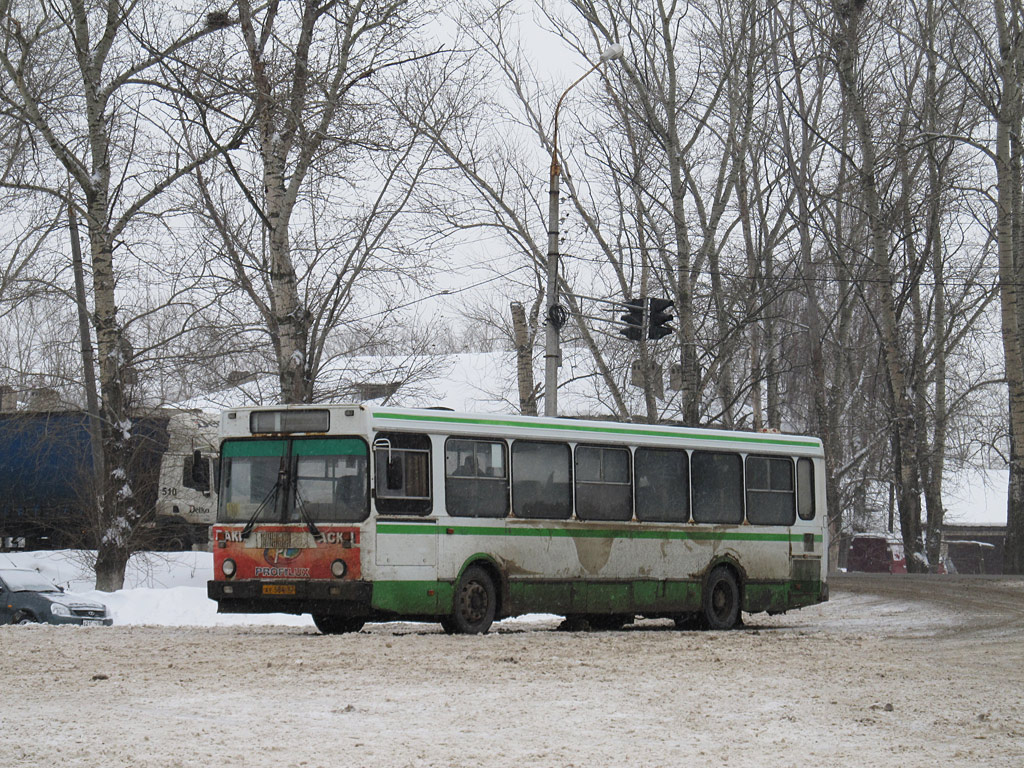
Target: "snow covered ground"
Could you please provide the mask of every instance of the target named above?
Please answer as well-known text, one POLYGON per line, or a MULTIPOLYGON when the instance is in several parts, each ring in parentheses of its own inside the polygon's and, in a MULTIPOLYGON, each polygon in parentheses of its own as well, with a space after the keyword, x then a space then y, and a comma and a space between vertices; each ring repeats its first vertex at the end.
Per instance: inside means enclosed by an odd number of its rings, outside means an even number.
POLYGON ((973 577, 842 577, 834 580, 830 602, 778 617, 750 616, 743 630, 724 633, 676 631, 666 622, 644 622, 617 632, 557 632, 557 617, 535 616, 500 623, 488 636, 446 636, 436 624, 371 624, 355 635, 322 636, 301 616, 216 616, 202 586, 210 570, 210 554, 150 555, 133 561, 127 589, 111 595, 91 592, 87 564, 77 552, 0 555, 0 564, 35 567, 59 583, 107 601, 117 616, 115 627, 0 626, 0 768, 189 768, 199 766, 251 768, 473 768, 711 766, 754 768, 805 765, 919 768, 954 766, 1020 768, 1024 761, 1024 581, 973 577))

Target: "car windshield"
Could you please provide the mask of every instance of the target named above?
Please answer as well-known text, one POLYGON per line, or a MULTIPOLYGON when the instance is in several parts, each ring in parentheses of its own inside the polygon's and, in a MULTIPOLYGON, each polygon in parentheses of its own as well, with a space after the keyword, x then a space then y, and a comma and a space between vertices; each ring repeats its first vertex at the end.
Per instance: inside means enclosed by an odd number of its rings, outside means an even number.
POLYGON ((58 588, 39 574, 33 571, 23 570, 0 570, 0 579, 11 591, 18 592, 60 592, 58 588))

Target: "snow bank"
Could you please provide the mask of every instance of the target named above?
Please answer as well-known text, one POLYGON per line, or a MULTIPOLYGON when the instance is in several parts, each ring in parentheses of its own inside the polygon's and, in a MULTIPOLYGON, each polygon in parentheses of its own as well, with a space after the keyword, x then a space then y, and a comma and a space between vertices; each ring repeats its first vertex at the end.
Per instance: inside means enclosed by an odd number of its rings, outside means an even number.
POLYGON ((220 615, 216 613, 216 604, 206 596, 206 583, 213 571, 213 556, 210 552, 138 553, 132 557, 126 570, 125 589, 112 593, 93 590, 95 581, 92 569, 95 552, 72 550, 0 553, 0 567, 30 568, 37 571, 66 590, 103 603, 109 608, 117 625, 209 626, 260 625, 313 626, 310 617, 284 614, 238 614, 220 615))
MULTIPOLYGON (((216 614, 216 603, 207 598, 206 583, 213 571, 213 555, 207 552, 138 553, 132 557, 126 570, 125 588, 113 593, 93 590, 95 581, 92 569, 95 552, 62 550, 0 553, 0 567, 32 568, 66 590, 105 604, 111 612, 117 625, 202 626, 275 625, 305 627, 314 627, 310 615, 268 614, 216 614)), ((557 625, 561 617, 537 614, 501 621, 501 627, 511 630, 524 626, 557 625)))

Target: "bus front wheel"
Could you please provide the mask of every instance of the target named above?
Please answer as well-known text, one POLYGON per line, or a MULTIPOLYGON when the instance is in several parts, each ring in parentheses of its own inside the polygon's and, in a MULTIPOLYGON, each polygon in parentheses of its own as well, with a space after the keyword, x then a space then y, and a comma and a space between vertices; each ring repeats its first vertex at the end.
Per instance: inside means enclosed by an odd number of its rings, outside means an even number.
POLYGON ((740 606, 740 596, 738 583, 732 570, 724 566, 718 566, 712 570, 705 585, 703 600, 703 618, 708 629, 715 630, 727 630, 733 628, 739 620, 740 606))
POLYGON ((485 634, 489 629, 494 619, 496 611, 496 590, 493 580, 486 570, 478 566, 471 566, 464 571, 455 589, 453 613, 449 619, 441 623, 445 630, 461 634, 485 634))
POLYGON ((327 615, 318 615, 314 614, 312 618, 317 629, 324 634, 339 634, 359 632, 365 624, 364 620, 355 618, 327 615))

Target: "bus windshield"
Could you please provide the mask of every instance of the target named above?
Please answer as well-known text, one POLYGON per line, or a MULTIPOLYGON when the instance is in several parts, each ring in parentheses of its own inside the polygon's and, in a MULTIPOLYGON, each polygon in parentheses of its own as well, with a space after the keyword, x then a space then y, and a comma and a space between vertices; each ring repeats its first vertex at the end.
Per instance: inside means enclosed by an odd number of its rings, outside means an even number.
POLYGON ((296 522, 304 520, 320 522, 358 522, 368 516, 368 447, 361 438, 342 438, 239 440, 225 441, 222 450, 221 486, 218 509, 218 522, 296 522))

